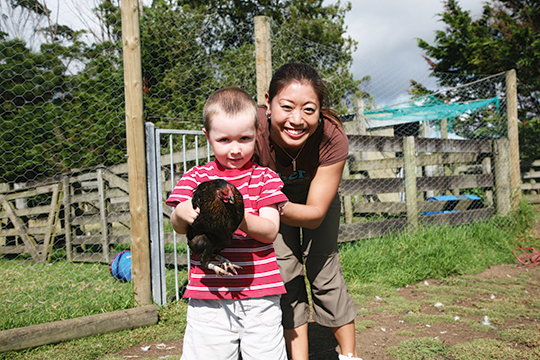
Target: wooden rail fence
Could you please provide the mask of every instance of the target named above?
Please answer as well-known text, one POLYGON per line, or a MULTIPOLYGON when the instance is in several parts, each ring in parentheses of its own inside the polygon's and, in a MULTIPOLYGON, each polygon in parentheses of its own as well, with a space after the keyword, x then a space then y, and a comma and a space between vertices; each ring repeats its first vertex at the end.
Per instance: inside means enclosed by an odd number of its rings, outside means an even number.
MULTIPOLYGON (((509 213, 511 193, 508 140, 458 140, 362 135, 349 135, 350 153, 340 186, 342 201, 343 219, 340 229, 340 241, 349 241, 375 237, 416 227, 421 223, 447 224, 456 225, 487 219, 496 212, 503 215, 509 213), (450 199, 443 196, 464 194, 473 190, 481 194, 482 201, 462 196, 450 199)), ((17 189, 0 187, 1 212, 0 254, 29 254, 35 262, 47 261, 54 243, 65 247, 67 261, 109 263, 115 254, 115 244, 130 244, 129 192, 126 163, 114 167, 75 172, 44 182, 19 185, 17 189)), ((173 153, 174 163, 194 159, 196 152, 187 149, 185 157, 183 153, 173 153)), ((162 175, 163 189, 171 189, 170 170, 164 167, 162 175)), ((170 218, 171 209, 163 205, 164 218, 170 218)), ((180 265, 186 262, 185 255, 178 254, 176 259, 180 265)), ((174 255, 169 253, 165 263, 174 263, 174 255)), ((172 233, 166 237, 165 243, 172 242, 172 233)), ((163 163, 170 159, 170 155, 163 155, 163 163)), ((537 189, 536 183, 530 182, 529 188, 537 189)), ((533 171, 523 176, 533 179, 533 171)), ((163 191, 163 201, 167 196, 167 190, 163 191)), ((181 174, 174 173, 175 181, 181 174)), ((186 241, 181 236, 178 241, 186 241)))

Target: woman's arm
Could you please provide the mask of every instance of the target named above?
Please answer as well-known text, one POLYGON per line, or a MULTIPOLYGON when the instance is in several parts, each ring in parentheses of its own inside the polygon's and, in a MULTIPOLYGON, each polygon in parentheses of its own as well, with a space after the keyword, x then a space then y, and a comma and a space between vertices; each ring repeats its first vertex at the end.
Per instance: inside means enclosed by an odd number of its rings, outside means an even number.
POLYGON ((259 216, 246 212, 243 220, 239 228, 249 236, 252 238, 264 243, 273 243, 277 236, 279 230, 280 216, 276 205, 262 207, 259 211, 259 216))
POLYGON ((311 183, 307 199, 306 205, 288 202, 284 205, 281 217, 281 221, 287 225, 314 229, 320 226, 325 217, 330 206, 337 192, 341 179, 346 159, 337 163, 331 165, 318 168, 311 183))
POLYGON ((177 233, 182 234, 186 234, 188 228, 195 220, 199 214, 199 209, 193 209, 191 199, 188 201, 184 201, 178 204, 174 209, 172 213, 170 218, 173 228, 177 233))

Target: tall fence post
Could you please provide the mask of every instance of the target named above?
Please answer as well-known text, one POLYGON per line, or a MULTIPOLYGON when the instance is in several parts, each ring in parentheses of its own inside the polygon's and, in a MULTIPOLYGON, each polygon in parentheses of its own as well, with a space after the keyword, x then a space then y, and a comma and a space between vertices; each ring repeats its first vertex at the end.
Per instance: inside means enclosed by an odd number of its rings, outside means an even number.
POLYGON ((408 226, 414 231, 416 231, 418 227, 417 193, 416 180, 416 166, 415 143, 413 136, 403 137, 404 170, 405 176, 405 194, 406 198, 407 220, 408 226))
POLYGON ((498 214, 504 216, 508 215, 511 205, 511 170, 509 146, 509 139, 500 139, 498 140, 494 140, 493 145, 495 179, 496 207, 498 214))
POLYGON ((257 105, 265 105, 265 94, 268 88, 272 75, 271 37, 270 19, 265 16, 257 16, 254 18, 255 36, 256 60, 257 94, 257 105))
POLYGON ((124 73, 127 151, 128 155, 128 166, 130 222, 132 273, 132 280, 135 303, 139 305, 151 304, 150 255, 149 246, 148 209, 146 183, 145 148, 143 110, 141 57, 138 4, 137 0, 121 0, 124 73))
POLYGON ((516 209, 521 199, 521 192, 520 188, 521 182, 519 146, 518 119, 517 98, 517 80, 516 71, 513 69, 506 72, 506 87, 508 131, 508 138, 510 142, 510 176, 511 194, 513 198, 512 204, 512 208, 516 209))

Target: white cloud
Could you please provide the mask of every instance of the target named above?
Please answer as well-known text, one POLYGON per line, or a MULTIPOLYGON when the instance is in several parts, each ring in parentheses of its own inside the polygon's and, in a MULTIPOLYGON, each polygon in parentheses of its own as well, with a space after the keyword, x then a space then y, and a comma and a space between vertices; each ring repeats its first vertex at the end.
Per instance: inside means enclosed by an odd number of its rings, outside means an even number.
MULTIPOLYGON (((404 98, 410 79, 430 82, 427 78, 428 68, 426 61, 422 58, 423 52, 417 45, 416 37, 433 44, 436 30, 443 30, 444 25, 436 14, 444 12, 444 2, 439 0, 352 0, 352 9, 346 16, 345 21, 348 28, 347 34, 358 42, 358 48, 354 55, 353 72, 356 78, 360 78, 367 74, 372 76, 372 82, 371 89, 379 105, 394 103, 404 98)), ((485 0, 459 0, 460 6, 465 10, 469 10, 473 18, 480 17, 485 0)), ((327 0, 326 3, 333 3, 335 0, 327 0)))

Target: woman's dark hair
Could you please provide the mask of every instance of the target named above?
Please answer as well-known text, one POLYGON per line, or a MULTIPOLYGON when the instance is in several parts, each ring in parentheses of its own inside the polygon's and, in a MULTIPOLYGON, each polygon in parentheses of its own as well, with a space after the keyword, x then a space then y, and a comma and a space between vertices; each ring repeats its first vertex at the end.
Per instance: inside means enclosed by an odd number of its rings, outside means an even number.
POLYGON ((296 82, 303 83, 307 82, 312 85, 318 97, 321 108, 327 98, 328 92, 325 83, 318 73, 316 69, 306 64, 298 62, 291 62, 280 67, 274 74, 270 83, 268 92, 270 102, 274 98, 277 93, 292 82, 296 82))
POLYGON ((281 90, 292 82, 307 83, 312 85, 317 95, 321 109, 322 115, 337 123, 341 124, 335 111, 328 108, 322 108, 328 96, 328 91, 324 81, 319 74, 316 69, 309 65, 299 62, 292 62, 284 65, 277 69, 272 78, 269 87, 268 96, 270 102, 281 90))

